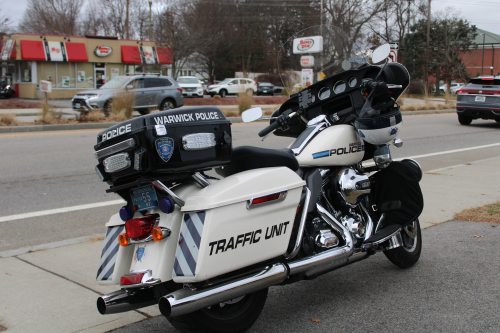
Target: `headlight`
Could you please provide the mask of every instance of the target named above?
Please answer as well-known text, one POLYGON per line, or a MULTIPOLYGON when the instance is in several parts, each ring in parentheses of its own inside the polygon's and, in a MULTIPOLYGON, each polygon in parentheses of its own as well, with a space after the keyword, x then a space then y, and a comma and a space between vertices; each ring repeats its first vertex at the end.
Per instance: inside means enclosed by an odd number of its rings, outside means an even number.
POLYGON ((88 99, 92 99, 102 97, 102 94, 97 94, 99 95, 95 94, 97 95, 90 95, 86 98, 88 99))
POLYGON ((10 85, 8 85, 7 84, 6 89, 10 89, 10 85))
POLYGON ((103 162, 104 167, 106 172, 111 173, 123 170, 131 166, 131 161, 128 153, 119 153, 121 154, 114 155, 105 159, 103 162))

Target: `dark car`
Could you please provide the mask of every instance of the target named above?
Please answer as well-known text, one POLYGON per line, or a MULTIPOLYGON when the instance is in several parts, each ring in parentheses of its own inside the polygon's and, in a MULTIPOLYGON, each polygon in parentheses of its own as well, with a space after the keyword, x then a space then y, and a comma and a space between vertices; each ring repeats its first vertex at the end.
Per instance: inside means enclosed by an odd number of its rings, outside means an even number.
POLYGON ((469 125, 474 119, 491 119, 500 122, 500 76, 481 76, 476 78, 471 79, 463 88, 458 91, 457 102, 457 111, 459 123, 463 125, 469 125))
POLYGON ((283 89, 284 89, 283 87, 279 86, 274 86, 274 93, 278 93, 281 94, 283 89))
POLYGON ((271 83, 263 82, 259 82, 257 86, 257 93, 256 91, 257 96, 262 95, 269 95, 273 96, 274 94, 274 87, 271 83))
POLYGON ((0 80, 0 96, 1 96, 5 98, 10 98, 15 93, 14 88, 11 82, 10 78, 6 77, 2 77, 0 80))

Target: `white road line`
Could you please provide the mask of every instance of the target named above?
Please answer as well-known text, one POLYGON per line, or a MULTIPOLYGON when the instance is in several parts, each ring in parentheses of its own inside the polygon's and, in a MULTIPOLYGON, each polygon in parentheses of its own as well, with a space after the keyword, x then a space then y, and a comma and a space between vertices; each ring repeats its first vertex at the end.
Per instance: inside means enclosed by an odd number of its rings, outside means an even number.
POLYGON ((75 211, 95 208, 108 206, 122 204, 126 202, 120 198, 119 200, 115 200, 97 203, 73 206, 60 208, 41 211, 27 213, 0 217, 0 223, 5 222, 28 218, 37 217, 55 214, 75 211))
MULTIPOLYGON (((121 204, 125 203, 125 201, 121 199, 116 200, 90 204, 74 206, 48 210, 35 212, 0 217, 0 223, 3 222, 42 216, 81 210, 121 204)), ((478 146, 459 149, 438 152, 426 154, 405 157, 394 159, 395 161, 399 161, 405 159, 415 159, 428 157, 462 152, 472 150, 487 148, 496 146, 500 146, 500 143, 491 144, 478 146)), ((363 164, 366 166, 373 165, 373 162, 363 164)))

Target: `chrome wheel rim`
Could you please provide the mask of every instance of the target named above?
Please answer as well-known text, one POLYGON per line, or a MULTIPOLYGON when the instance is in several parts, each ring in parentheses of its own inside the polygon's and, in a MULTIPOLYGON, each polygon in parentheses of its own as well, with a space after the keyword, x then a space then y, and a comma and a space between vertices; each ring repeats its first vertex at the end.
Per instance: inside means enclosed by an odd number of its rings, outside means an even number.
POLYGON ((404 228, 402 233, 401 233, 403 240, 403 247, 409 252, 413 252, 416 248, 418 241, 418 220, 414 221, 404 228))
POLYGON ((166 110, 173 109, 174 107, 172 102, 167 102, 165 103, 164 104, 162 110, 166 110))

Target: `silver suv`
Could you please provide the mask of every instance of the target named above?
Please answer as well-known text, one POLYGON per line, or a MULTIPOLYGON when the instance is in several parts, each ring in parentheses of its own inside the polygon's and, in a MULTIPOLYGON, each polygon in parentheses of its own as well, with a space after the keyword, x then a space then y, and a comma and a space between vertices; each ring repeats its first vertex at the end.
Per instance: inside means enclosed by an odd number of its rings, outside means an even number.
POLYGON ((182 88, 171 78, 166 76, 152 75, 138 75, 134 76, 119 76, 111 80, 96 90, 83 91, 76 94, 72 101, 72 108, 77 111, 84 112, 88 112, 92 110, 101 110, 107 116, 111 113, 112 109, 113 97, 125 92, 135 93, 135 103, 134 110, 137 110, 141 115, 147 114, 153 109, 158 109, 161 111, 183 106, 184 104, 182 93, 182 88))

